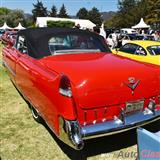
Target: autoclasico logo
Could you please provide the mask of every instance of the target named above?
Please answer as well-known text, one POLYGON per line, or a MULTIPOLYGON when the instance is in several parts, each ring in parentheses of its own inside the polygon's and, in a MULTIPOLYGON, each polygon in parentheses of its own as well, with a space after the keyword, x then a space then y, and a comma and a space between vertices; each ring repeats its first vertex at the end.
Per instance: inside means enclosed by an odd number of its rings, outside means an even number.
POLYGON ((128 152, 121 151, 117 154, 117 158, 135 158, 136 160, 137 156, 137 152, 132 152, 134 151, 128 152))
POLYGON ((144 150, 142 150, 141 153, 140 157, 141 156, 143 158, 155 158, 160 159, 160 151, 144 150))
POLYGON ((111 158, 116 159, 129 159, 127 158, 131 159, 135 159, 134 160, 137 158, 137 152, 131 151, 126 151, 128 152, 124 151, 126 152, 122 151, 117 151, 119 152, 111 153, 101 154, 101 157, 105 159, 113 159, 111 158))
MULTIPOLYGON (((126 152, 122 151, 120 151, 116 153, 111 153, 101 154, 101 157, 107 159, 115 158, 118 159, 129 159, 127 158, 131 159, 135 159, 134 160, 138 158, 138 153, 135 151, 126 151, 128 152, 124 151, 126 152)), ((139 153, 139 158, 146 159, 160 159, 160 153, 159 151, 145 150, 141 150, 140 155, 139 153)))

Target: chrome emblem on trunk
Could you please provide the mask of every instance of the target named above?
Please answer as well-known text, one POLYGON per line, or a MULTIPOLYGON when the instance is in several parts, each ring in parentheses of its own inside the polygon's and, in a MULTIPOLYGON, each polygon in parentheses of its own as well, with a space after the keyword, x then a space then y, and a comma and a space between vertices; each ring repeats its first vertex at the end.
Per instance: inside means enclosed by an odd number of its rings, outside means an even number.
POLYGON ((140 82, 140 80, 135 81, 137 80, 133 77, 129 77, 128 80, 129 83, 126 83, 125 81, 125 85, 127 85, 132 91, 132 96, 134 93, 134 91, 140 82))

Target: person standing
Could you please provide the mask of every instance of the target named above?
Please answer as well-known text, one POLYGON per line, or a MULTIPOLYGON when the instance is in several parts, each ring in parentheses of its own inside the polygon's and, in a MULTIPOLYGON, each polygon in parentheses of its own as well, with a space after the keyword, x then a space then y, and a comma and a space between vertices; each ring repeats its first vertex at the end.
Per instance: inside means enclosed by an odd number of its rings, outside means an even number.
POLYGON ((115 31, 112 35, 113 47, 111 48, 116 48, 118 44, 118 37, 115 31))
POLYGON ((100 28, 96 26, 94 27, 93 28, 93 32, 99 35, 100 33, 100 28))

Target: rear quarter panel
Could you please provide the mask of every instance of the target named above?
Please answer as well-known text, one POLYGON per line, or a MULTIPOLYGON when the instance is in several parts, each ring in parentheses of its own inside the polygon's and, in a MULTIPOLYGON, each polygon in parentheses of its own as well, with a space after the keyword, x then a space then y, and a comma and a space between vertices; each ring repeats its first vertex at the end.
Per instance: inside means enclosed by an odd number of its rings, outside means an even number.
POLYGON ((59 85, 60 77, 57 73, 52 71, 52 72, 47 69, 39 64, 38 60, 33 59, 25 55, 21 56, 17 62, 16 67, 16 83, 21 92, 25 95, 31 104, 36 108, 52 130, 57 134, 59 129, 58 120, 59 116, 61 116, 67 119, 72 120, 76 119, 76 116, 72 100, 65 97, 59 94, 59 85))

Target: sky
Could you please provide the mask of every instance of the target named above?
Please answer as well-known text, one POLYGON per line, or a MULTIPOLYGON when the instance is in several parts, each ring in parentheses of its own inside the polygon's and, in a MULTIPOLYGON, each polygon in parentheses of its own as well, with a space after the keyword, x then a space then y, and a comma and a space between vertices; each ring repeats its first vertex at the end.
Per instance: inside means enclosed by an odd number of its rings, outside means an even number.
MULTIPOLYGON (((117 6, 118 0, 39 0, 42 1, 45 7, 49 10, 51 9, 52 5, 55 5, 59 11, 60 6, 61 8, 62 4, 64 4, 67 10, 67 13, 70 15, 76 15, 76 14, 80 8, 84 7, 89 10, 94 7, 98 8, 100 12, 116 11, 117 10, 117 6)), ((6 7, 12 9, 21 9, 26 13, 31 13, 31 12, 33 8, 33 2, 34 4, 38 1, 36 0, 0 0, 0 7, 6 7)))

